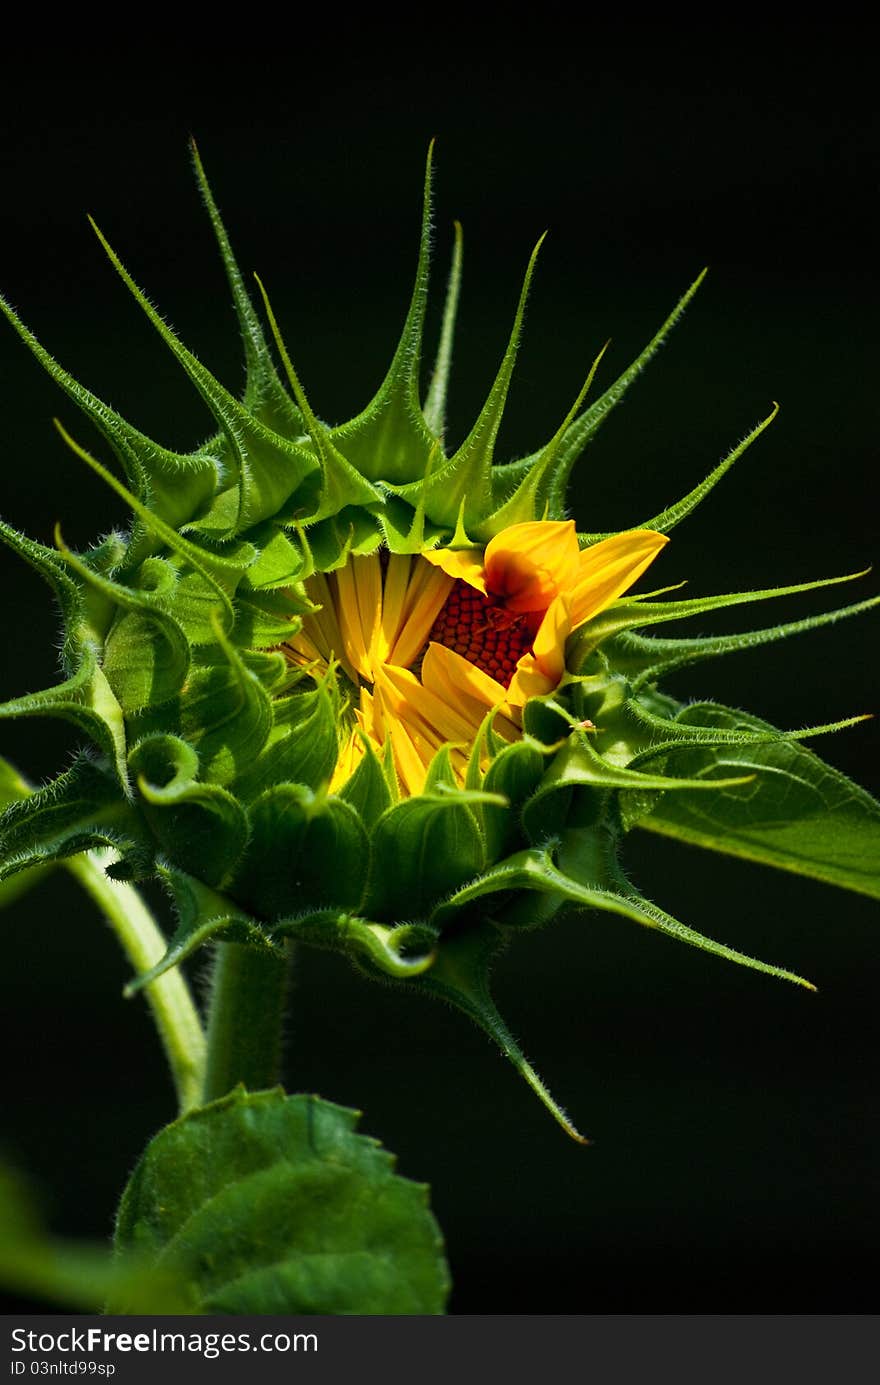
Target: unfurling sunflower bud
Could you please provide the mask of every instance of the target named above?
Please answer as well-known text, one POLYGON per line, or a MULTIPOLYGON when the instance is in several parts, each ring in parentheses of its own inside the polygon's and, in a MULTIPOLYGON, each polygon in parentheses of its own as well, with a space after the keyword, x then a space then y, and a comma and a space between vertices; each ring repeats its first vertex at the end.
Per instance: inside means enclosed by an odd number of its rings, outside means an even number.
POLYGON ((446 448, 444 415, 462 260, 458 231, 437 362, 423 403, 419 369, 428 277, 429 159, 416 284, 399 345, 379 393, 357 417, 331 428, 312 412, 260 284, 283 372, 278 372, 196 155, 196 172, 229 278, 244 343, 248 379, 242 399, 230 394, 173 335, 98 232, 113 264, 213 413, 217 434, 194 452, 180 455, 148 439, 66 373, 6 307, 7 316, 45 368, 106 438, 125 479, 86 453, 59 424, 64 439, 131 507, 132 527, 84 553, 44 547, 3 526, 2 536, 51 583, 65 617, 65 681, 0 707, 2 717, 57 715, 75 723, 91 743, 63 775, 9 807, 0 823, 4 875, 102 847, 112 848, 111 878, 132 883, 158 878, 169 888, 179 922, 163 959, 132 982, 131 991, 156 980, 211 938, 270 952, 288 939, 348 953, 365 971, 455 1003, 490 1033, 572 1135, 576 1133, 528 1065, 491 1002, 486 978, 492 958, 516 930, 547 922, 563 908, 605 909, 752 968, 807 985, 799 977, 696 934, 635 891, 617 864, 622 837, 634 825, 877 894, 878 805, 801 745, 802 738, 859 720, 789 733, 717 704, 681 705, 657 689, 663 674, 692 662, 801 632, 876 605, 880 597, 789 624, 714 638, 656 638, 641 632, 655 624, 848 580, 834 577, 794 587, 678 600, 631 592, 683 520, 770 422, 767 418, 679 503, 619 534, 580 534, 566 512, 566 483, 577 457, 674 325, 701 281, 690 288, 643 353, 591 406, 584 402, 602 355, 564 421, 543 449, 514 463, 495 462, 494 447, 512 373, 537 246, 527 269, 509 342, 484 408, 457 449, 446 448))

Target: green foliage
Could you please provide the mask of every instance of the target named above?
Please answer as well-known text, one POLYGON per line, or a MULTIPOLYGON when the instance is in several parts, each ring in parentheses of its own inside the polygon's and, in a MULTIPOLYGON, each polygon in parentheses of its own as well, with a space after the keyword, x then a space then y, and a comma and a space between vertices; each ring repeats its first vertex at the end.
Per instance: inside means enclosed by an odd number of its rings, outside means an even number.
MULTIPOLYGON (((195 171, 227 275, 243 340, 247 381, 239 399, 177 339, 99 232, 111 263, 212 414, 217 431, 194 453, 174 453, 136 431, 54 360, 6 304, 4 310, 20 339, 110 446, 112 469, 59 429, 72 450, 130 508, 130 528, 79 554, 58 533, 52 550, 0 524, 0 537, 43 576, 59 605, 64 625, 60 682, 0 706, 0 719, 53 715, 74 723, 89 744, 69 769, 33 793, 9 772, 0 824, 0 890, 96 847, 112 847, 114 879, 161 881, 175 906, 173 937, 140 957, 130 991, 152 987, 204 943, 243 946, 277 958, 289 939, 346 953, 365 972, 453 1002, 489 1032, 565 1124, 565 1120, 510 1037, 488 994, 491 959, 521 929, 548 923, 563 909, 600 909, 773 976, 799 982, 795 973, 699 935, 630 888, 619 864, 625 834, 635 826, 877 895, 880 811, 871 799, 799 744, 807 732, 787 732, 716 705, 681 706, 657 689, 666 674, 700 660, 799 634, 878 605, 878 596, 820 615, 742 634, 672 639, 650 634, 656 625, 848 581, 838 577, 779 588, 679 599, 664 592, 619 598, 579 629, 567 647, 567 672, 553 693, 526 703, 521 738, 505 742, 487 718, 467 756, 464 786, 453 770, 449 746, 439 748, 421 794, 403 794, 390 753, 383 760, 370 744, 347 783, 333 777, 354 725, 358 694, 341 666, 295 664, 287 646, 316 606, 308 578, 338 572, 356 555, 482 545, 512 524, 565 516, 570 469, 680 319, 704 276, 691 285, 647 347, 593 403, 585 403, 604 360, 600 351, 572 407, 544 446, 512 463, 495 459, 495 446, 513 373, 538 247, 528 263, 506 349, 484 406, 460 446, 448 446, 443 425, 463 258, 458 230, 435 369, 422 404, 421 369, 429 268, 431 158, 426 171, 415 282, 398 345, 379 391, 356 416, 331 428, 310 403, 265 291, 259 287, 282 370, 277 369, 196 152, 195 171)), ((775 408, 695 488, 641 526, 666 533, 690 514, 771 423, 775 408)), ((606 536, 580 534, 583 548, 606 536)))
MULTIPOLYGON (((377 1142, 355 1133, 356 1113, 310 1096, 286 1096, 279 1090, 247 1094, 241 1089, 178 1120, 155 1136, 128 1182, 117 1217, 116 1244, 119 1251, 159 1265, 181 1285, 177 1312, 284 1314, 442 1314, 449 1288, 440 1232, 428 1208, 426 1188, 396 1175, 392 1159, 377 1142)), ((123 1292, 111 1297, 111 1312, 133 1311, 123 1292)))

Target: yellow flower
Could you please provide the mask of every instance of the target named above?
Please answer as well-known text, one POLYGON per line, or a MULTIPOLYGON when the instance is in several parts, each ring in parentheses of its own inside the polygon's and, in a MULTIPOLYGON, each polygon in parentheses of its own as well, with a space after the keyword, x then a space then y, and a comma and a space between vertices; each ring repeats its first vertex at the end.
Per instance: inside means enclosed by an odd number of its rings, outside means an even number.
POLYGON ((321 669, 335 659, 359 691, 357 724, 341 753, 331 788, 348 780, 363 755, 365 736, 379 752, 389 743, 403 791, 413 795, 422 789, 429 763, 440 746, 449 745, 454 772, 463 780, 469 750, 488 711, 495 710, 494 730, 508 741, 521 735, 521 710, 529 698, 551 692, 563 678, 567 636, 622 595, 645 570, 668 539, 650 529, 625 532, 580 550, 573 521, 538 521, 512 525, 491 540, 486 549, 435 550, 413 557, 382 553, 353 557, 336 573, 312 576, 305 585, 317 608, 288 646, 295 661, 321 669))

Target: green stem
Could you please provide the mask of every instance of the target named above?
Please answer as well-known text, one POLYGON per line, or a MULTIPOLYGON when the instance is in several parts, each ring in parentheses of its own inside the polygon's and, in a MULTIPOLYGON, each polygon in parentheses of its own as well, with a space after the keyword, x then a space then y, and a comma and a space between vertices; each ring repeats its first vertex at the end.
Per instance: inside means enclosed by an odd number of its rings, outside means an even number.
POLYGON ((290 955, 230 942, 219 944, 215 957, 208 1025, 208 1046, 203 1098, 206 1102, 222 1097, 241 1082, 250 1091, 274 1086, 280 1079, 282 1035, 290 955))
MULTIPOLYGON (((147 985, 145 991, 172 1073, 181 1113, 200 1103, 205 1060, 205 1036, 197 1010, 186 981, 178 967, 147 985)), ((65 862, 67 868, 100 907, 136 972, 143 972, 155 965, 166 953, 166 940, 140 895, 130 884, 110 879, 104 867, 114 854, 104 850, 94 850, 65 862)))

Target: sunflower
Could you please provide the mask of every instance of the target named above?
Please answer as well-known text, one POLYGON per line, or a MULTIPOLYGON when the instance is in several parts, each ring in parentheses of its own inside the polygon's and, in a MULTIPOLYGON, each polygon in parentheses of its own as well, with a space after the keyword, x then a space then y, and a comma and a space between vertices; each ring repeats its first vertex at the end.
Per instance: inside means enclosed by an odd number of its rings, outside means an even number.
POLYGON ((305 585, 315 608, 287 647, 294 661, 322 673, 335 662, 358 691, 354 725, 341 752, 331 787, 341 787, 361 761, 367 741, 381 754, 389 747, 403 791, 411 796, 422 790, 431 760, 443 745, 449 746, 455 775, 463 784, 468 756, 488 711, 494 713, 494 730, 508 742, 521 736, 522 710, 528 698, 552 692, 565 676, 565 646, 570 634, 602 611, 632 586, 668 541, 665 536, 647 529, 624 532, 580 550, 574 520, 525 522, 506 527, 483 548, 429 550, 413 557, 382 552, 352 557, 335 574, 315 574, 305 585))

